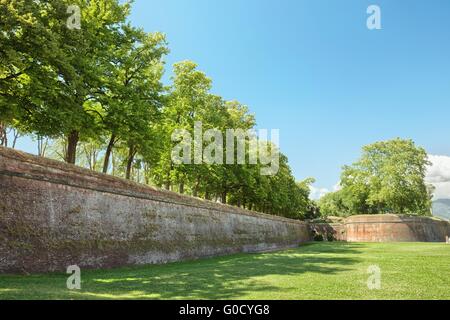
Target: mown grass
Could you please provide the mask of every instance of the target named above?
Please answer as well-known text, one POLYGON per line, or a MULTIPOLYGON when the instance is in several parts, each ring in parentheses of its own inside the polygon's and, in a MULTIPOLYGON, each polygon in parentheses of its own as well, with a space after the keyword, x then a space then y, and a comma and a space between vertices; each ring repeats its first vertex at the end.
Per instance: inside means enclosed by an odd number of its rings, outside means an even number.
POLYGON ((270 253, 244 254, 187 262, 106 270, 82 270, 82 288, 78 292, 66 289, 67 274, 52 274, 21 276, 17 275, 0 275, 0 299, 450 299, 450 245, 425 243, 406 243, 372 244, 364 243, 315 243, 303 245, 294 249, 270 253), (368 275, 367 270, 370 265, 378 265, 381 270, 381 290, 370 290, 367 285, 368 275))

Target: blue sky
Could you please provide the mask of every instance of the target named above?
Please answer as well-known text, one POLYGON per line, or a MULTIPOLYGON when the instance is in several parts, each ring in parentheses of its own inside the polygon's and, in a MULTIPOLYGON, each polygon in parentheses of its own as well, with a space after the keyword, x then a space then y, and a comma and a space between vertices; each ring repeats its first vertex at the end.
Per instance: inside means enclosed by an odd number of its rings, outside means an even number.
POLYGON ((301 179, 311 176, 317 178, 316 187, 331 189, 338 182, 341 165, 353 163, 358 157, 362 146, 373 142, 397 137, 411 138, 433 155, 450 156, 450 0, 392 0, 388 1, 338 0, 135 0, 130 20, 133 25, 143 27, 147 32, 158 31, 166 33, 171 52, 167 58, 168 80, 173 62, 189 59, 198 63, 200 69, 214 80, 213 92, 227 99, 235 99, 248 106, 256 116, 258 128, 279 129, 281 150, 288 156, 296 178, 301 179), (366 26, 367 8, 371 3, 381 7, 382 30, 368 30, 366 26))
POLYGON ((398 137, 413 139, 431 154, 450 155, 450 2, 446 0, 420 1, 416 0, 374 1, 354 0, 169 0, 158 1, 136 0, 131 18, 132 25, 141 26, 147 31, 161 31, 167 34, 171 52, 167 59, 168 69, 174 62, 187 59, 193 60, 214 82, 213 92, 227 99, 236 99, 247 105, 255 115, 260 128, 280 128, 280 148, 288 156, 295 176, 300 179, 311 176, 317 179, 316 186, 331 189, 338 181, 342 165, 351 163, 359 157, 361 146, 376 141, 398 137), (382 30, 367 30, 367 7, 373 3, 381 7, 382 30))

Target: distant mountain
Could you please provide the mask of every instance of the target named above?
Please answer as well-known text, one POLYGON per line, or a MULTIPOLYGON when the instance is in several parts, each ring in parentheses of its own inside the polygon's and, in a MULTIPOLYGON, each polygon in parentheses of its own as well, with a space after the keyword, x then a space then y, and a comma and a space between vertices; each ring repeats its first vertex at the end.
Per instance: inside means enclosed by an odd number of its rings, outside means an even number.
POLYGON ((434 216, 448 220, 450 220, 450 199, 441 199, 433 201, 433 214, 434 216))

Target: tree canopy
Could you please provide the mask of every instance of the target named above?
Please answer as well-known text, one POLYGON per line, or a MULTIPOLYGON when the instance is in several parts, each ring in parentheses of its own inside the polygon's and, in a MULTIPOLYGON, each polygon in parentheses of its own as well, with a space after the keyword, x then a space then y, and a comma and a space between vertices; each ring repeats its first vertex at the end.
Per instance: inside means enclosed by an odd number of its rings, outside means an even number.
MULTIPOLYGON (((0 144, 7 145, 7 132, 14 131, 13 146, 19 135, 30 134, 38 143, 39 155, 52 157, 95 170, 178 192, 272 214, 295 218, 314 217, 317 212, 316 204, 309 199, 310 186, 315 180, 296 181, 284 154, 280 152, 276 174, 263 175, 266 163, 259 160, 251 164, 252 153, 248 150, 252 142, 250 135, 239 143, 227 144, 220 148, 211 147, 212 142, 223 142, 229 129, 251 132, 255 130, 256 118, 245 104, 235 100, 229 101, 211 92, 214 82, 192 61, 187 60, 175 63, 169 85, 162 82, 165 69, 164 59, 170 50, 165 35, 159 32, 146 32, 127 23, 131 3, 115 0, 56 0, 40 1, 18 0, 0 0, 0 144), (193 141, 193 148, 187 150, 194 159, 191 164, 173 162, 173 151, 177 144, 172 134, 181 129, 194 137, 199 123, 203 131, 214 130, 214 134, 206 133, 201 142, 193 141), (237 155, 243 146, 244 150, 240 160, 237 155), (203 154, 198 155, 197 148, 204 149, 203 154), (230 154, 234 162, 226 163, 230 154)), ((430 214, 431 189, 424 181, 426 167, 429 163, 425 151, 409 140, 396 140, 377 143, 364 147, 361 159, 352 165, 344 167, 341 179, 342 190, 324 196, 319 203, 321 214, 401 213, 430 214)), ((277 145, 264 140, 257 150, 277 150, 277 145)))
POLYGON ((427 152, 422 148, 416 146, 412 140, 397 139, 379 142, 363 147, 363 154, 359 161, 350 166, 344 166, 341 178, 341 190, 325 195, 320 201, 320 209, 323 215, 373 214, 389 213, 406 214, 431 215, 432 186, 425 184, 426 169, 430 163, 427 158, 427 152))
MULTIPOLYGON (((246 106, 238 101, 227 101, 218 95, 211 93, 213 82, 194 62, 187 60, 174 64, 171 85, 164 85, 162 79, 165 70, 164 59, 169 50, 164 34, 157 32, 146 32, 127 23, 131 3, 117 0, 59 0, 39 1, 17 0, 0 1, 0 143, 6 139, 6 129, 13 128, 18 133, 31 135, 38 142, 39 155, 52 157, 95 170, 178 192, 272 214, 302 219, 310 208, 309 185, 313 180, 295 181, 285 155, 280 155, 278 172, 274 175, 261 175, 262 163, 229 164, 219 161, 214 162, 202 161, 191 165, 174 163, 171 156, 174 145, 172 134, 176 129, 184 129, 193 134, 197 123, 201 123, 204 131, 213 128, 225 136, 227 129, 253 130, 256 125, 256 119, 246 106)), ((220 160, 225 154, 236 153, 238 145, 226 146, 222 155, 211 149, 207 149, 213 159, 220 160)), ((245 157, 249 157, 249 139, 245 143, 245 157)), ((202 148, 207 147, 217 136, 203 142, 202 148)))

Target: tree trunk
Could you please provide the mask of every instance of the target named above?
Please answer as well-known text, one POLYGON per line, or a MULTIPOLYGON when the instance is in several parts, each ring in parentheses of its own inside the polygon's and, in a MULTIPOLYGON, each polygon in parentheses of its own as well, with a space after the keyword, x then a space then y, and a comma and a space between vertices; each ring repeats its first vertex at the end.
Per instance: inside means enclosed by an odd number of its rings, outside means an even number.
POLYGON ((168 171, 167 170, 166 178, 167 180, 165 182, 165 188, 166 190, 170 190, 171 188, 171 173, 174 167, 173 163, 174 162, 170 161, 170 167, 168 171))
POLYGON ((126 179, 130 180, 131 176, 131 170, 134 159, 136 153, 134 145, 133 145, 129 147, 129 152, 127 161, 126 174, 126 179))
POLYGON ((105 155, 103 167, 103 173, 107 173, 109 166, 110 159, 111 153, 115 143, 115 134, 112 134, 108 145, 106 150, 105 155))
POLYGON ((20 134, 18 130, 14 130, 13 133, 13 139, 12 148, 14 149, 16 145, 16 143, 18 139, 20 136, 20 134))
POLYGON ((38 155, 42 157, 45 157, 46 150, 48 142, 48 139, 41 136, 38 136, 37 140, 38 144, 38 155))
POLYGON ((225 191, 223 191, 221 195, 221 202, 224 204, 226 204, 227 196, 227 192, 225 191))
POLYGON ((150 167, 148 163, 146 162, 144 162, 144 183, 147 185, 149 185, 149 178, 150 172, 149 174, 150 167))
POLYGON ((170 168, 169 171, 167 173, 166 179, 167 179, 165 183, 165 188, 166 190, 170 190, 171 185, 170 180, 170 168))
POLYGON ((182 181, 179 185, 179 193, 184 194, 184 184, 182 181))
POLYGON ((0 123, 0 145, 3 146, 7 147, 8 143, 7 131, 6 127, 7 128, 3 123, 0 123))
POLYGON ((71 164, 75 164, 76 158, 76 154, 77 146, 79 139, 79 132, 75 130, 71 132, 70 133, 67 138, 67 149, 65 157, 66 162, 71 164))
POLYGON ((200 181, 199 179, 201 178, 197 177, 196 182, 193 189, 193 195, 194 197, 198 197, 198 192, 200 181))

